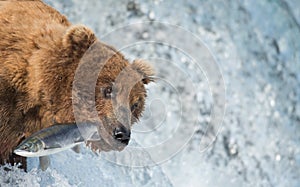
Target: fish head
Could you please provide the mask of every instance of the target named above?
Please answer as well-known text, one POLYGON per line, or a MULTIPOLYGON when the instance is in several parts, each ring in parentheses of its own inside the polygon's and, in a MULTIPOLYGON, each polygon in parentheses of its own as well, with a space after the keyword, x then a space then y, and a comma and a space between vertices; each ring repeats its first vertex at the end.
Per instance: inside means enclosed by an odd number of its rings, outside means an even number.
POLYGON ((44 149, 44 145, 42 141, 40 139, 36 138, 32 137, 34 138, 29 138, 24 141, 20 144, 18 145, 14 151, 15 154, 26 157, 35 157, 38 153, 44 149))

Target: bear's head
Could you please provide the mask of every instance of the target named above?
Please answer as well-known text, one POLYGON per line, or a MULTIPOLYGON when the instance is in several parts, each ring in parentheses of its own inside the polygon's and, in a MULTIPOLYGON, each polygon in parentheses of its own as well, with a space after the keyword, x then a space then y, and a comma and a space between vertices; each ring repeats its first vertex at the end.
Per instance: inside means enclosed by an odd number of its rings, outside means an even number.
POLYGON ((152 67, 142 60, 134 60, 133 63, 129 63, 122 54, 112 47, 105 44, 97 40, 94 34, 90 30, 83 26, 73 26, 64 35, 62 44, 66 50, 64 53, 72 56, 72 58, 77 60, 78 64, 76 70, 72 76, 74 77, 72 84, 72 96, 73 110, 75 117, 77 123, 86 122, 94 123, 98 125, 98 130, 101 140, 89 141, 86 143, 94 150, 104 151, 115 150, 122 150, 128 143, 130 138, 131 126, 140 118, 145 105, 146 93, 145 85, 153 81, 153 71, 152 67))

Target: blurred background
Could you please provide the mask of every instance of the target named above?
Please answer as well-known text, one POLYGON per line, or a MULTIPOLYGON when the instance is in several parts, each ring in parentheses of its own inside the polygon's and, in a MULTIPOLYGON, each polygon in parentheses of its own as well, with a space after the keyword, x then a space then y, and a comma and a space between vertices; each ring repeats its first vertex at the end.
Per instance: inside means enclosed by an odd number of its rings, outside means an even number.
POLYGON ((157 74, 157 82, 146 87, 149 91, 146 110, 142 120, 133 128, 132 139, 128 149, 122 153, 96 155, 84 147, 82 153, 78 154, 68 151, 51 156, 52 166, 45 172, 36 169, 38 159, 30 159, 31 169, 27 174, 15 168, 10 173, 0 169, 0 186, 119 186, 264 186, 295 187, 300 186, 300 6, 299 0, 196 0, 186 1, 152 0, 90 1, 70 0, 60 1, 44 0, 59 11, 75 24, 83 24, 94 30, 100 40, 116 47, 131 61, 136 58, 146 59, 155 67, 157 74))

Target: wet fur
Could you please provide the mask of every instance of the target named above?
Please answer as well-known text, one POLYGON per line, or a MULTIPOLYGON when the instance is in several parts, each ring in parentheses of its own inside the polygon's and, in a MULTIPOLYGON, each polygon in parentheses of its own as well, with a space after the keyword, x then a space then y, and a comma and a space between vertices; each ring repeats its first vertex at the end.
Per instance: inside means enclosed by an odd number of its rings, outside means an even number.
MULTIPOLYGON (((80 25, 73 25, 62 15, 52 8, 37 0, 38 1, 4 1, 0 2, 0 77, 0 164, 7 163, 16 163, 21 162, 26 169, 26 159, 12 154, 13 149, 25 138, 41 129, 48 127, 56 123, 70 123, 75 122, 72 105, 72 88, 73 78, 81 57, 91 45, 97 43, 98 48, 94 53, 106 55, 112 53, 113 57, 108 61, 99 76, 96 89, 104 87, 115 79, 120 72, 126 67, 131 67, 131 72, 136 71, 142 76, 142 81, 138 82, 135 87, 131 90, 129 100, 131 104, 139 100, 140 105, 133 115, 138 118, 143 110, 146 93, 144 85, 150 82, 153 74, 152 68, 142 61, 137 61, 130 65, 123 55, 118 52, 113 48, 98 41, 93 32, 84 26, 80 25)), ((105 121, 104 126, 110 130, 114 128, 114 125, 117 120, 112 108, 111 101, 103 99, 102 93, 96 93, 96 105, 100 118, 105 121)), ((94 150, 101 150, 99 145, 91 145, 94 150)), ((109 148, 103 148, 103 150, 109 150, 109 148)), ((132 124, 137 120, 132 120, 132 124)))

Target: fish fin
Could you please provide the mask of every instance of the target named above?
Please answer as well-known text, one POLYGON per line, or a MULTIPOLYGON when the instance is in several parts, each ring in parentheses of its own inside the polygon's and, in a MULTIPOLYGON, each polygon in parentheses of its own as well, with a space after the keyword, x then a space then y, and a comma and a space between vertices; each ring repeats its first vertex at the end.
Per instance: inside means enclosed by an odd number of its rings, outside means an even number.
POLYGON ((89 138, 88 140, 91 141, 97 141, 101 140, 101 138, 98 133, 99 132, 94 132, 89 138))
POLYGON ((76 143, 80 143, 84 142, 84 138, 82 137, 74 141, 76 143))
POLYGON ((80 153, 80 145, 77 145, 72 148, 71 149, 76 153, 80 153))
POLYGON ((39 158, 39 162, 40 166, 39 166, 42 171, 44 171, 48 168, 50 164, 50 160, 49 156, 42 156, 40 157, 39 158))

